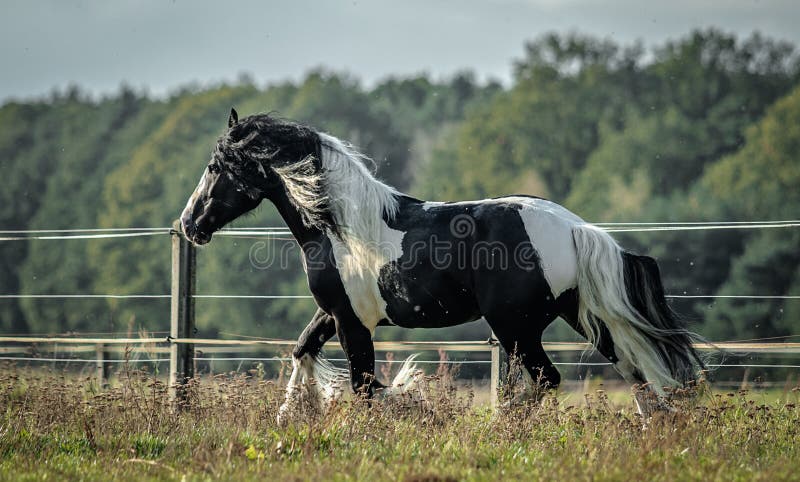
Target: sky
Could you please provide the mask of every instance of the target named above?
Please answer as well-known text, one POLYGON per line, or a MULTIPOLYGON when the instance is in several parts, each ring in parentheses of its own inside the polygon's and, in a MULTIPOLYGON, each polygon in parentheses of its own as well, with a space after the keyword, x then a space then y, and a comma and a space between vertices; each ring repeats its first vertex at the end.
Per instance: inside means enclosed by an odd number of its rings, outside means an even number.
POLYGON ((640 40, 648 46, 679 37, 696 28, 714 27, 744 37, 756 30, 773 38, 800 44, 800 3, 796 0, 669 0, 625 0, 610 2, 595 0, 375 0, 293 0, 285 1, 231 0, 0 0, 0 102, 38 97, 73 83, 97 96, 117 91, 122 82, 159 97, 189 83, 208 84, 234 80, 248 72, 259 85, 302 78, 307 71, 319 67, 351 73, 368 86, 390 75, 411 75, 424 72, 441 79, 466 68, 474 71, 480 80, 495 79, 508 84, 513 60, 522 56, 524 43, 548 32, 582 32, 626 43, 640 40))

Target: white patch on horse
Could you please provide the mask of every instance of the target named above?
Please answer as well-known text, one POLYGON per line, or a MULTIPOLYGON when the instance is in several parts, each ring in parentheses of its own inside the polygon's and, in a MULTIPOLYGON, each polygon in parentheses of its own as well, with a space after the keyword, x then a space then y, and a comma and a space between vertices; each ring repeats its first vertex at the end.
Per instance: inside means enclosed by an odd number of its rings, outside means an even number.
POLYGON ((191 214, 192 207, 193 207, 197 198, 205 191, 207 182, 208 169, 204 167, 204 171, 196 188, 191 195, 181 215, 181 219, 187 215, 191 214))
POLYGON ((341 236, 329 234, 338 271, 355 313, 366 327, 372 331, 382 318, 386 318, 386 301, 381 297, 378 284, 381 268, 391 261, 402 257, 402 240, 405 233, 390 228, 384 219, 393 219, 398 209, 397 191, 374 177, 365 164, 368 158, 343 141, 326 134, 319 134, 321 143, 320 170, 314 169, 312 157, 286 167, 273 169, 284 181, 289 197, 301 213, 306 223, 314 224, 324 215, 323 209, 329 209, 341 236))
POLYGON ((377 242, 365 243, 351 242, 346 244, 333 235, 329 235, 332 245, 336 266, 345 290, 355 313, 363 325, 373 332, 378 323, 382 319, 390 319, 386 313, 386 300, 381 296, 378 281, 383 267, 392 261, 400 258, 403 254, 402 243, 405 232, 393 229, 381 219, 381 231, 377 242))
POLYGON ((340 234, 326 233, 332 244, 334 256, 339 274, 354 311, 364 325, 372 331, 381 319, 386 318, 386 301, 381 297, 378 282, 381 270, 386 264, 402 256, 402 241, 405 233, 390 228, 384 219, 393 219, 398 209, 398 191, 375 178, 364 163, 370 160, 348 144, 332 136, 320 132, 321 150, 320 169, 315 168, 314 159, 310 156, 296 163, 273 169, 283 180, 288 196, 300 212, 305 224, 315 225, 326 215, 325 209, 329 209, 340 234))
POLYGON ((554 299, 566 290, 577 286, 577 258, 572 237, 572 228, 577 224, 585 224, 579 217, 562 207, 549 201, 534 198, 510 197, 502 199, 514 202, 519 202, 522 206, 519 213, 531 243, 539 256, 542 271, 550 287, 554 299))

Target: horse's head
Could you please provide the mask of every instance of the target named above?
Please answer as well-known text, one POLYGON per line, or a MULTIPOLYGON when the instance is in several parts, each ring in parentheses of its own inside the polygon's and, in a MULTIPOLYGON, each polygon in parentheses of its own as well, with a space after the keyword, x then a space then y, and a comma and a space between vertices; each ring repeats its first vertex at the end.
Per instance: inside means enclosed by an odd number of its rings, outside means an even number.
POLYGON ((239 121, 236 111, 232 108, 228 122, 228 130, 219 138, 211 159, 197 187, 190 197, 181 217, 182 228, 187 238, 196 244, 206 244, 211 240, 212 234, 243 214, 253 209, 265 198, 273 200, 278 193, 284 192, 284 186, 277 172, 304 159, 311 159, 317 154, 319 138, 314 132, 303 126, 264 115, 251 116, 239 121))
POLYGON ((242 159, 223 147, 223 141, 230 136, 232 130, 238 123, 238 114, 232 108, 228 123, 228 131, 220 138, 209 162, 196 188, 190 197, 180 217, 183 232, 189 240, 198 245, 205 244, 211 240, 212 234, 234 219, 256 207, 263 197, 250 178, 253 173, 248 170, 242 159))

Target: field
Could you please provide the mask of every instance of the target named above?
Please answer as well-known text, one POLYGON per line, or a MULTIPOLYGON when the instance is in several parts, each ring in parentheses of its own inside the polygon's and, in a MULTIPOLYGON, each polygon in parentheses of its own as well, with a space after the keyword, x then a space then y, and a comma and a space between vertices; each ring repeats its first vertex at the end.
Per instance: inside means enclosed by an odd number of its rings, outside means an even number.
POLYGON ((654 418, 644 427, 628 396, 595 391, 589 396, 562 393, 546 397, 541 404, 508 408, 495 413, 485 405, 474 402, 470 389, 455 389, 447 377, 430 378, 427 403, 342 401, 325 418, 308 413, 286 428, 278 427, 274 419, 283 392, 274 382, 262 380, 258 373, 202 378, 189 387, 186 400, 177 407, 169 403, 165 385, 146 374, 123 369, 111 388, 100 392, 90 380, 64 374, 15 368, 8 365, 0 367, 0 411, 0 479, 5 480, 386 480, 775 480, 800 480, 800 406, 798 389, 770 392, 715 393, 706 389, 677 414, 654 418))

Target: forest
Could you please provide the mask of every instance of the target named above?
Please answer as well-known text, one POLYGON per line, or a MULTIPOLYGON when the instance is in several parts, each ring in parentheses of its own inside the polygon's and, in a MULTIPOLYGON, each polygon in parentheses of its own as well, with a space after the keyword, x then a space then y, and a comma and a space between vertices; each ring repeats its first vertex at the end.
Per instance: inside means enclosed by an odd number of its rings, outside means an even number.
MULTIPOLYGON (((231 106, 243 115, 266 111, 306 123, 347 140, 374 159, 379 177, 410 195, 433 200, 476 199, 514 193, 534 194, 561 203, 590 222, 667 222, 787 220, 800 218, 800 59, 796 46, 755 34, 743 39, 709 28, 648 48, 577 34, 547 34, 526 43, 523 57, 514 60, 512 84, 482 81, 467 70, 439 80, 427 75, 388 78, 368 87, 347 73, 316 68, 299 81, 261 86, 244 74, 232 85, 188 85, 161 99, 122 85, 116 94, 98 98, 75 86, 35 100, 7 101, 0 109, 0 160, 5 178, 0 194, 0 230, 167 227, 178 217, 208 161, 216 138, 223 132, 231 106)), ((659 260, 667 293, 689 295, 800 295, 800 228, 785 228, 619 233, 620 244, 659 260)), ((0 241, 0 294, 167 294, 170 288, 170 240, 166 236, 85 240, 0 241)), ((169 330, 168 299, 24 299, 0 298, 0 331, 6 334, 52 334, 69 332, 133 333, 169 330)), ((198 294, 308 295, 298 251, 292 241, 221 237, 198 251, 198 294), (284 253, 280 263, 260 263, 254 254, 284 253)), ((795 335, 800 332, 800 299, 677 299, 672 304, 702 336, 718 341, 795 335)), ((296 337, 315 309, 309 299, 197 299, 197 325, 201 336, 296 337)), ((482 323, 440 330, 379 329, 377 337, 387 339, 481 339, 489 333, 482 323)), ((254 214, 235 223, 236 227, 282 225, 276 211, 265 202, 254 214)), ((561 339, 574 335, 557 325, 549 336, 561 339)))

